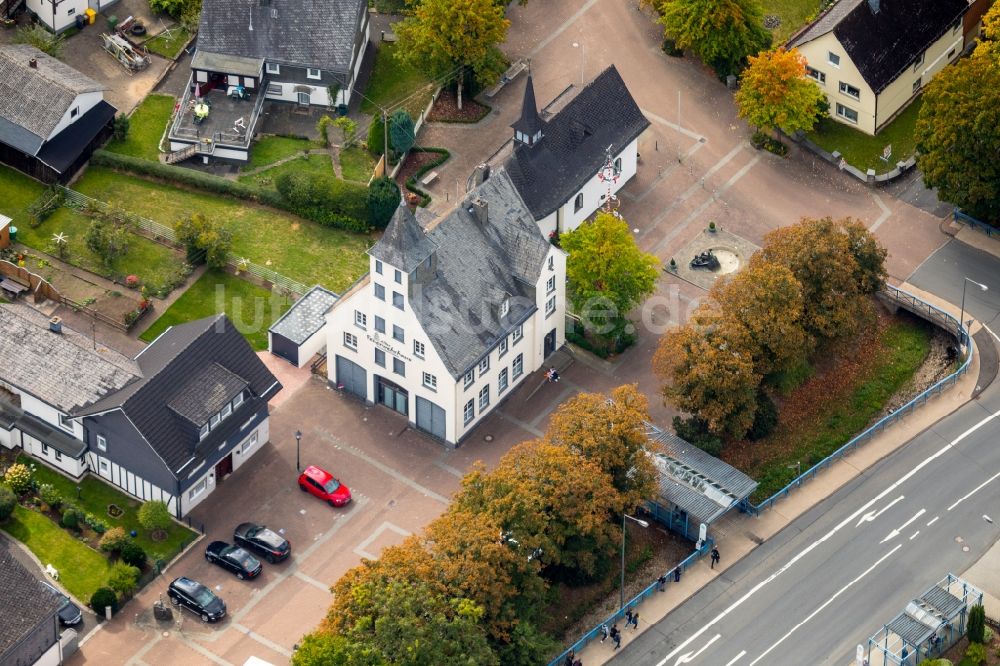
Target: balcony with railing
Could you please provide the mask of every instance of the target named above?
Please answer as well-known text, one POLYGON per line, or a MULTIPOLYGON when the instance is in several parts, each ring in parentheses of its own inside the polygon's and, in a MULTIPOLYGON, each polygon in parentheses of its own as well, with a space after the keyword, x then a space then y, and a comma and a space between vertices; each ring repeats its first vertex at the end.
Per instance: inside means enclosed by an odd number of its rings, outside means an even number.
POLYGON ((171 141, 190 143, 198 145, 198 153, 213 153, 215 146, 248 150, 256 129, 264 101, 267 82, 262 80, 260 89, 250 91, 251 99, 247 100, 230 97, 224 89, 213 89, 197 98, 193 91, 193 81, 189 80, 189 84, 172 123, 168 136, 171 141), (208 113, 199 119, 198 106, 203 104, 208 105, 208 113))

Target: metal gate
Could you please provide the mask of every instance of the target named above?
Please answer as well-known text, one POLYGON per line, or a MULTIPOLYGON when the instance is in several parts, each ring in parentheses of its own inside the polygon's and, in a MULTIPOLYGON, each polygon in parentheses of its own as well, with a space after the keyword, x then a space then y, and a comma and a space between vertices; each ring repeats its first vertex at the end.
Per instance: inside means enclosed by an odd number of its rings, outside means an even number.
POLYGON ((338 384, 345 391, 355 395, 367 401, 367 373, 362 367, 350 360, 338 355, 336 358, 336 380, 338 384))
POLYGON ((445 411, 435 404, 417 395, 416 400, 416 421, 417 427, 441 439, 445 439, 446 434, 445 411))

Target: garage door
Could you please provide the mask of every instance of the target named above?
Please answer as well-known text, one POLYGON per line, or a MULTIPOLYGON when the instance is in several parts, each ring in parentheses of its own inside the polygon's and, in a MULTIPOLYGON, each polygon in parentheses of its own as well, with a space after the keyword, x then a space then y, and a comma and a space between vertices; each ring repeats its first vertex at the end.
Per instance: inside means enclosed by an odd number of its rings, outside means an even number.
POLYGON ((336 373, 337 383, 343 386, 344 390, 361 398, 367 400, 367 387, 366 372, 362 367, 350 360, 338 355, 336 358, 336 373))
POLYGON ((435 404, 419 396, 416 399, 416 423, 419 428, 439 438, 444 439, 446 434, 445 415, 445 411, 435 404))

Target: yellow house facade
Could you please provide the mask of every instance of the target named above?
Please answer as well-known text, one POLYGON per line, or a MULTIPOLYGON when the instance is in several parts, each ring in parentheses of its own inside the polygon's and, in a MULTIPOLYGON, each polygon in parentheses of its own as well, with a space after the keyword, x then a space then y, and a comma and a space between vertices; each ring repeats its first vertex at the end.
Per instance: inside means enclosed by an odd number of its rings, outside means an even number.
POLYGON ((797 48, 807 61, 807 73, 825 93, 829 102, 831 117, 873 136, 904 109, 942 68, 959 57, 964 45, 962 17, 968 8, 968 0, 840 0, 815 21, 792 38, 788 45, 797 48))

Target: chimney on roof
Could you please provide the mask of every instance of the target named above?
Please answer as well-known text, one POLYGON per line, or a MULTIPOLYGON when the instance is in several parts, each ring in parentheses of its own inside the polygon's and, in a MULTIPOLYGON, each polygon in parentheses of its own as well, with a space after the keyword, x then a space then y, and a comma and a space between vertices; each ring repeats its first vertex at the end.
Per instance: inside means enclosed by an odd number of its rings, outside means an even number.
POLYGON ((37 69, 37 60, 35 57, 31 57, 28 62, 29 67, 35 69, 37 69))
POLYGON ((880 0, 868 0, 868 4, 873 14, 877 15, 880 10, 880 0))
POLYGON ((488 203, 483 199, 478 197, 472 201, 469 211, 476 219, 480 225, 486 225, 488 221, 488 203))
POLYGON ((54 333, 62 333, 62 322, 61 317, 57 316, 53 316, 49 321, 49 330, 54 333))
POLYGON ((419 197, 411 192, 406 194, 406 204, 410 211, 415 214, 418 206, 419 201, 419 197))

